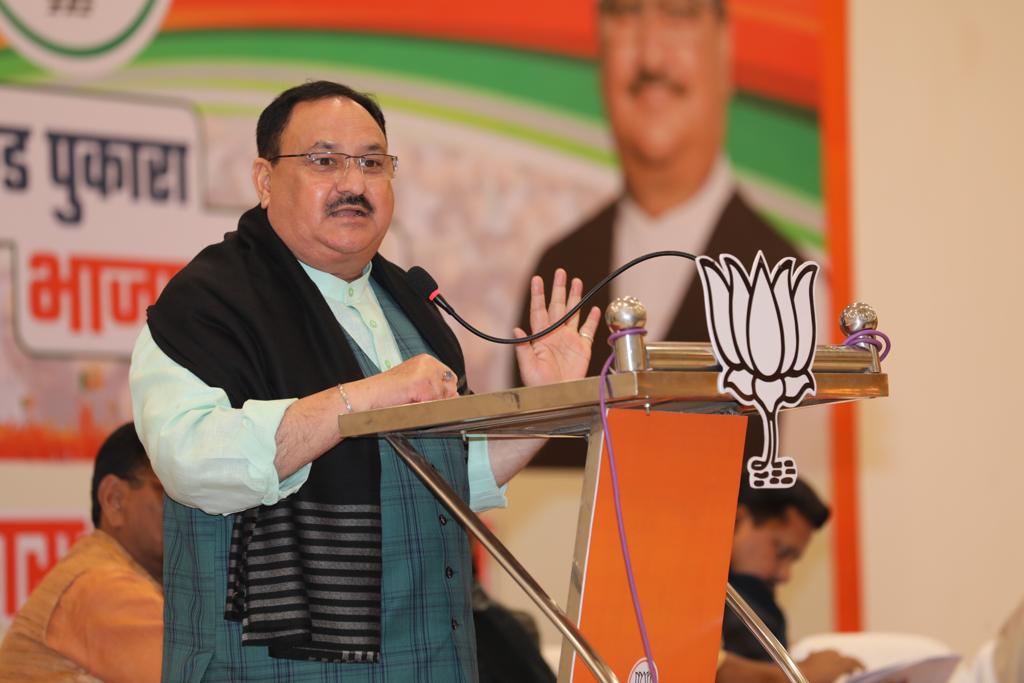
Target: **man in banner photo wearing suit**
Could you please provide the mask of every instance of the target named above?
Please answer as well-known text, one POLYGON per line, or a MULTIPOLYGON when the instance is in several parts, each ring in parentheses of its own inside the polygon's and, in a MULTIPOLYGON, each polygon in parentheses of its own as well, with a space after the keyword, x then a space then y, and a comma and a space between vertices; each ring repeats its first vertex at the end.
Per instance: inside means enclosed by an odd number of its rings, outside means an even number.
MULTIPOLYGON (((464 363, 456 338, 433 305, 411 286, 405 272, 376 253, 393 217, 395 157, 389 155, 383 114, 372 99, 341 85, 322 81, 300 85, 279 95, 260 115, 252 177, 260 204, 242 215, 237 231, 204 250, 170 282, 153 307, 133 352, 130 381, 138 431, 166 491, 164 589, 166 598, 164 681, 477 681, 468 535, 382 440, 374 438, 339 439, 338 414, 455 396, 464 363)), ((541 443, 534 441, 463 442, 458 439, 427 439, 417 445, 439 473, 477 509, 504 504, 504 484, 529 461, 541 443)), ((530 385, 582 377, 600 313, 594 308, 581 325, 578 316, 542 340, 516 347, 521 370, 530 385)), ((531 327, 539 330, 579 300, 583 284, 558 271, 546 306, 543 281, 533 280, 531 327)))
MULTIPOLYGON (((787 256, 798 256, 794 249, 749 206, 738 191, 730 164, 723 151, 728 105, 731 95, 731 45, 725 0, 599 0, 599 52, 602 93, 624 177, 624 193, 543 253, 533 273, 549 273, 562 265, 592 284, 626 261, 649 252, 670 249, 712 255, 731 253, 748 265, 761 249, 770 265, 787 256)), ((646 262, 624 273, 590 301, 603 310, 614 296, 631 295, 645 303, 650 340, 708 341, 702 291, 692 263, 663 256, 646 262)), ((606 354, 607 328, 600 326, 588 375, 597 375, 606 354)), ((579 461, 585 450, 579 446, 577 458, 567 454, 565 444, 550 444, 544 459, 579 461)), ((755 419, 747 436, 747 454, 760 454, 762 437, 755 419)), ((525 302, 521 319, 527 321, 525 302)))

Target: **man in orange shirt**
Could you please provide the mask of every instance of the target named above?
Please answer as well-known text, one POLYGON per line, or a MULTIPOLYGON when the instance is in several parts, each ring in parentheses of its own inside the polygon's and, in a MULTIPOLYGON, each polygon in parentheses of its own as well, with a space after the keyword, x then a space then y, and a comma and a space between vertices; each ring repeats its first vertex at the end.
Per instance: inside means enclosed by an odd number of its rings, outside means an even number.
POLYGON ((108 683, 136 683, 159 682, 161 673, 163 622, 163 602, 161 584, 163 551, 162 532, 163 488, 153 472, 131 422, 112 432, 97 454, 92 484, 92 516, 96 531, 79 539, 65 558, 52 568, 16 616, 0 648, 0 680, 26 683, 99 680, 108 683))

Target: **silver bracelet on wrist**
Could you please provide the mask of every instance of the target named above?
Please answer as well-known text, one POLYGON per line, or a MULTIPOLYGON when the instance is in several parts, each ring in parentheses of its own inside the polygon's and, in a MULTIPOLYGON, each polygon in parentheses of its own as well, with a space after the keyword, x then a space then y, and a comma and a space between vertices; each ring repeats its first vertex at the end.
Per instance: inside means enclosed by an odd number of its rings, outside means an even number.
POLYGON ((339 383, 337 387, 342 400, 346 408, 348 415, 355 412, 346 392, 343 384, 339 383))

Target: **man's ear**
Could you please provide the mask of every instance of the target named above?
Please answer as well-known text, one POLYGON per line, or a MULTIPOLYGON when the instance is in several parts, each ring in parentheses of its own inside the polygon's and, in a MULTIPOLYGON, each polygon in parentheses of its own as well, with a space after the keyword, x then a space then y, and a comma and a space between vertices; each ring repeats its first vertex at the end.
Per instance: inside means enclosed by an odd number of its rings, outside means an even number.
POLYGON ((272 169, 271 162, 262 158, 258 158, 253 161, 252 172, 252 181, 255 188, 260 206, 265 209, 269 207, 270 201, 271 171, 272 169))
POLYGON ((123 526, 125 519, 124 507, 126 488, 129 484, 114 474, 107 474, 101 481, 98 488, 97 495, 101 511, 101 527, 115 529, 123 526))

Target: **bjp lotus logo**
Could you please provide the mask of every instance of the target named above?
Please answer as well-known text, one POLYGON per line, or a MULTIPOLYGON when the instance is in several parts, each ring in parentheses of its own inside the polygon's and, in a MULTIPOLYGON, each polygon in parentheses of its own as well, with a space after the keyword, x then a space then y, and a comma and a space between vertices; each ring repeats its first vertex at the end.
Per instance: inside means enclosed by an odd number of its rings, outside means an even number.
POLYGON ((797 475, 797 465, 791 458, 779 458, 778 412, 783 408, 797 406, 806 394, 815 394, 815 380, 811 370, 815 354, 816 334, 813 293, 819 266, 812 261, 797 266, 794 258, 784 258, 769 272, 763 253, 758 252, 750 272, 732 255, 722 255, 718 262, 707 256, 697 257, 698 272, 704 289, 706 317, 714 353, 722 368, 718 380, 719 391, 731 395, 741 404, 754 407, 761 416, 765 435, 762 456, 748 460, 749 482, 755 488, 784 488, 794 485, 797 475))

